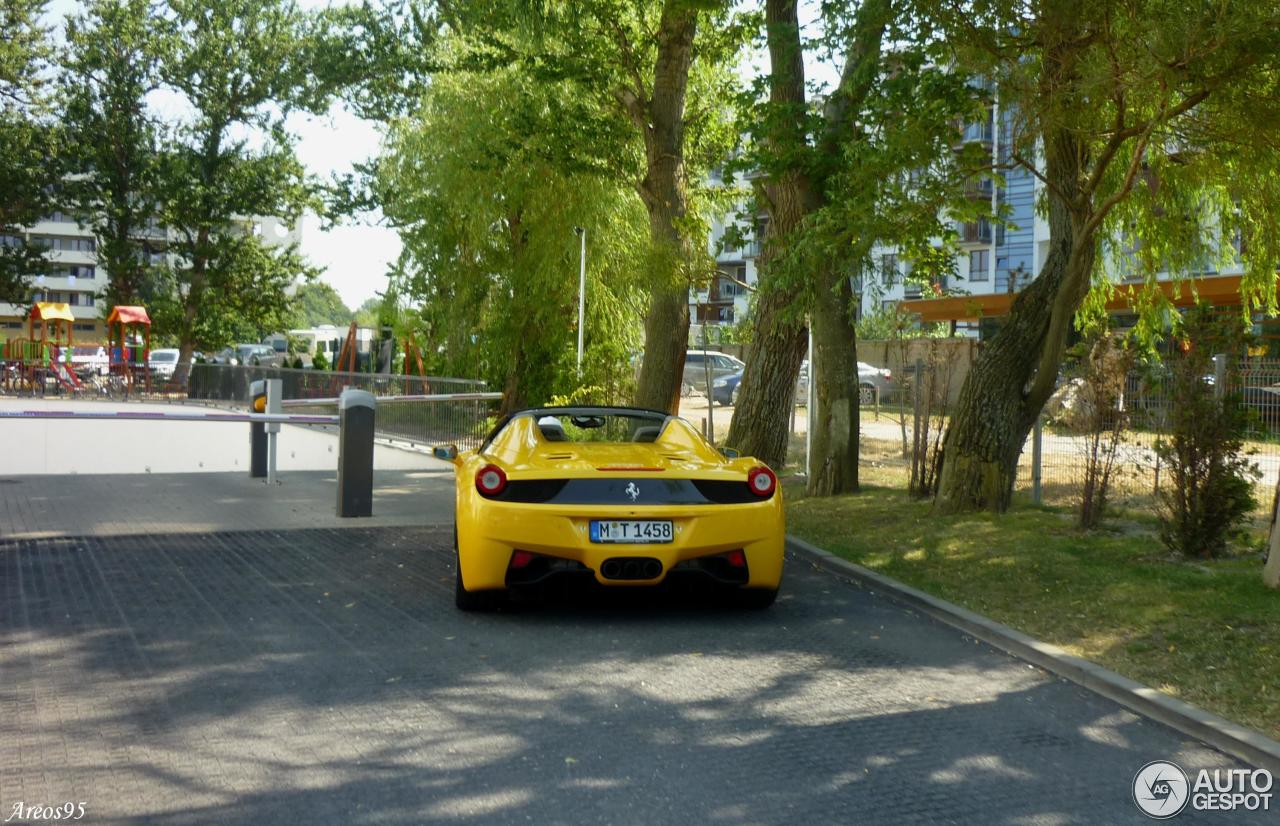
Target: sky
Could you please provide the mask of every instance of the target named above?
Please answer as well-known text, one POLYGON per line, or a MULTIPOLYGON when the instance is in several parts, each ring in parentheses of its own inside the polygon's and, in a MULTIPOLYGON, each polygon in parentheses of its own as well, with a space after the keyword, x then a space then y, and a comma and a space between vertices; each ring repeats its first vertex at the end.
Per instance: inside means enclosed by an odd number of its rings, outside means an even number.
MULTIPOLYGON (((348 306, 354 310, 367 299, 384 290, 389 267, 399 256, 401 244, 395 230, 367 223, 352 223, 323 230, 316 216, 309 214, 303 217, 301 250, 312 263, 325 268, 320 280, 334 287, 348 306)), ((293 116, 289 122, 298 136, 297 153, 309 172, 322 178, 351 171, 353 164, 372 157, 378 153, 380 134, 375 124, 359 119, 341 104, 334 104, 327 117, 293 116)))

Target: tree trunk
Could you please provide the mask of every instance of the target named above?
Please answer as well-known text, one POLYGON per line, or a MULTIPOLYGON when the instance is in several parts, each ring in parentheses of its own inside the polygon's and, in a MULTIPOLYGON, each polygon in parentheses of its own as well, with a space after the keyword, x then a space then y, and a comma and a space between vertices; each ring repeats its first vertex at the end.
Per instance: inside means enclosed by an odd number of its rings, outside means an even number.
POLYGON ((674 268, 675 272, 657 274, 645 323, 645 353, 634 402, 641 407, 678 412, 689 325, 688 294, 694 248, 681 229, 688 209, 684 161, 684 106, 698 13, 694 5, 676 0, 666 0, 660 22, 652 95, 647 107, 635 93, 626 99, 634 123, 644 136, 646 148, 646 175, 639 188, 649 213, 651 234, 657 260, 674 268))
MULTIPOLYGON (((799 227, 807 214, 821 205, 807 171, 790 170, 767 179, 762 188, 771 215, 758 278, 760 290, 753 326, 753 335, 726 444, 779 470, 785 465, 789 440, 789 423, 800 366, 807 346, 807 329, 800 321, 787 317, 797 297, 797 289, 772 282, 770 265, 779 256, 788 235, 799 227)), ((775 123, 768 137, 769 149, 780 156, 804 146, 807 140, 803 118, 783 116, 788 109, 802 114, 806 105, 803 57, 795 0, 767 0, 766 21, 771 64, 770 97, 775 123)))
POLYGON ((849 316, 852 294, 848 278, 830 265, 824 267, 818 282, 817 298, 811 316, 814 345, 814 362, 810 366, 810 380, 815 382, 815 410, 808 411, 810 434, 810 467, 806 492, 812 496, 825 496, 858 491, 859 404, 856 360, 856 334, 849 316))
POLYGON ((1085 152, 1077 137, 1062 128, 1045 141, 1045 176, 1054 185, 1048 196, 1050 237, 1049 253, 1039 276, 1016 297, 1004 327, 983 350, 964 383, 944 442, 941 475, 934 510, 943 513, 983 510, 1002 512, 1010 505, 1018 459, 1030 431, 1053 390, 1074 317, 1089 289, 1096 248, 1095 233, 1083 231, 1093 210, 1079 194, 1085 152), (1067 202, 1076 201, 1074 210, 1067 202))
POLYGON ((795 297, 788 292, 771 292, 760 298, 757 304, 752 343, 746 354, 746 365, 726 443, 745 456, 754 456, 775 469, 781 469, 786 463, 790 435, 789 414, 794 404, 798 374, 807 346, 808 332, 806 327, 784 317, 795 297))
MULTIPOLYGON (((179 336, 179 356, 172 381, 179 386, 185 386, 189 377, 191 359, 194 348, 198 312, 207 276, 207 258, 199 257, 192 262, 192 270, 190 282, 183 309, 183 321, 179 336)), ((199 249, 206 249, 209 243, 210 233, 208 228, 201 228, 198 234, 199 249)))

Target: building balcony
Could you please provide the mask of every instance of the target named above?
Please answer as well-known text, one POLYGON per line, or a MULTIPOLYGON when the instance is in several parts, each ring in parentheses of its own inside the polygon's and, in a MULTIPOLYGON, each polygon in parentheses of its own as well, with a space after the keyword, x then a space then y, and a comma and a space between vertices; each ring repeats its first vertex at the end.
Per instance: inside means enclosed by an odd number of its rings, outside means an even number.
POLYGON ((963 244, 990 244, 993 238, 993 234, 991 222, 984 218, 971 222, 962 222, 958 223, 959 242, 963 244))

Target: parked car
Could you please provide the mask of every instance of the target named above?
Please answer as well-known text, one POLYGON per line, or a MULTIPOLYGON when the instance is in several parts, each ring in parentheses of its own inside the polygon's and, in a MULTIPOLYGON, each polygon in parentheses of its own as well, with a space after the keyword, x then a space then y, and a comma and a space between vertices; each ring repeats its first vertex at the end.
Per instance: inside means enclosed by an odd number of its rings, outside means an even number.
POLYGON ((269 366, 278 367, 283 363, 284 354, 277 352, 271 345, 257 344, 238 344, 233 347, 226 347, 209 359, 209 363, 236 365, 269 366))
POLYGON ((713 380, 711 401, 723 405, 736 405, 739 394, 739 387, 745 371, 741 371, 713 380))
POLYGON ((175 372, 179 357, 179 350, 171 348, 152 349, 149 354, 148 365, 153 375, 166 379, 172 378, 175 372))
POLYGON ((745 363, 729 354, 714 351, 698 350, 691 350, 686 352, 682 381, 685 388, 691 391, 705 391, 707 387, 707 365, 710 364, 710 376, 712 384, 719 378, 740 372, 745 368, 745 363))
MULTIPOLYGON (((867 406, 874 404, 877 387, 883 401, 894 389, 892 373, 889 369, 879 368, 864 362, 858 362, 859 400, 860 405, 867 406)), ((803 360, 797 386, 797 392, 802 402, 808 398, 809 364, 808 360, 803 360)))

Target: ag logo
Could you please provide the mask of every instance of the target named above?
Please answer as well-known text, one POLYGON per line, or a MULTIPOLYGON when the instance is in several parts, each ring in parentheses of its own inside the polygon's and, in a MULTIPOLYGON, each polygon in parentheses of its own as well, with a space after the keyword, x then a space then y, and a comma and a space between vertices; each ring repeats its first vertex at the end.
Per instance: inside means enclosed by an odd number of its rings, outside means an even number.
POLYGON ((630 497, 633 502, 637 501, 640 491, 635 482, 630 482, 625 489, 625 491, 630 497))
POLYGON ((1187 775, 1178 765, 1167 761, 1153 761, 1143 766, 1135 776, 1132 790, 1134 802, 1143 813, 1154 819, 1167 819, 1178 815, 1188 805, 1190 785, 1187 775))

